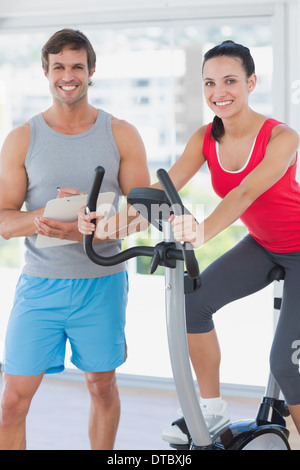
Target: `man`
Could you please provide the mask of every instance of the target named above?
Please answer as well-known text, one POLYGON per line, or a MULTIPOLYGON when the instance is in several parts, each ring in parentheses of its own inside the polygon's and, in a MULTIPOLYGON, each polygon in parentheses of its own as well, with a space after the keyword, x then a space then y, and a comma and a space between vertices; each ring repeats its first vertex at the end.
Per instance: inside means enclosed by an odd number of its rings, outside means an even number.
MULTIPOLYGON (((43 72, 48 79, 53 100, 52 106, 9 134, 3 146, 0 162, 0 235, 4 238, 25 237, 26 254, 25 265, 17 286, 15 301, 7 328, 4 364, 4 387, 1 405, 0 426, 0 449, 26 449, 25 422, 31 401, 45 374, 63 370, 66 338, 71 342, 72 362, 83 371, 91 398, 89 434, 92 449, 112 449, 119 421, 120 406, 115 377, 115 368, 121 365, 126 357, 126 345, 124 331, 127 290, 126 269, 124 265, 107 268, 96 266, 85 255, 77 223, 64 223, 44 218, 43 213, 47 201, 57 196, 57 186, 61 187, 58 198, 90 191, 96 165, 102 165, 106 170, 102 191, 113 191, 116 195, 114 205, 117 212, 119 196, 128 194, 132 187, 150 185, 144 145, 136 129, 129 124, 93 107, 88 101, 88 88, 95 70, 96 55, 88 39, 79 31, 64 29, 51 36, 42 51, 43 72), (35 245, 37 234, 69 240, 75 243, 38 249, 35 245), (25 201, 27 211, 21 210, 25 201)), ((120 240, 98 241, 96 248, 99 253, 107 256, 120 251, 120 240)))

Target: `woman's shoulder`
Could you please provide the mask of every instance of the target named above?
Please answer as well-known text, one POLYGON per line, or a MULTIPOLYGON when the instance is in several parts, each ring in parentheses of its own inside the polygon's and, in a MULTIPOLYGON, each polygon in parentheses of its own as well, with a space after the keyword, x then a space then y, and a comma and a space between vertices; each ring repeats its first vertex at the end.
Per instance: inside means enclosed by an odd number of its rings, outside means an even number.
POLYGON ((198 139, 202 140, 203 141, 207 133, 210 129, 211 128, 211 124, 212 123, 203 125, 195 131, 191 138, 198 139))
POLYGON ((282 138, 290 139, 291 138, 295 139, 299 139, 299 135, 296 130, 292 128, 288 125, 282 122, 272 118, 270 118, 266 120, 266 122, 271 127, 270 140, 271 140, 278 137, 279 135, 282 138))

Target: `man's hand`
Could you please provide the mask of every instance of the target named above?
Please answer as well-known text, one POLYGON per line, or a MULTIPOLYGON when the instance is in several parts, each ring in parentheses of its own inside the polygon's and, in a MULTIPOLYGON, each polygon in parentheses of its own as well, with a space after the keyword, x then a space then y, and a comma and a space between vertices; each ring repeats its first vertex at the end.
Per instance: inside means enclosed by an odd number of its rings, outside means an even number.
MULTIPOLYGON (((78 242, 82 242, 83 240, 82 234, 78 232, 78 225, 77 221, 73 222, 60 222, 44 217, 35 217, 34 222, 37 228, 35 233, 49 237, 74 241, 78 242)), ((75 196, 81 193, 75 188, 60 188, 58 194, 57 198, 61 198, 75 196)))
POLYGON ((71 188, 65 187, 63 188, 58 188, 58 193, 57 198, 61 198, 78 195, 81 194, 76 188, 71 188))
POLYGON ((78 213, 78 228, 79 232, 85 235, 91 235, 95 230, 95 224, 91 222, 94 218, 95 220, 97 216, 96 212, 91 212, 87 214, 86 211, 86 207, 82 207, 78 213))
POLYGON ((40 217, 36 217, 34 221, 37 228, 35 233, 49 237, 74 241, 78 242, 82 242, 83 238, 81 233, 79 233, 77 221, 73 222, 63 223, 65 222, 59 222, 48 218, 40 217))

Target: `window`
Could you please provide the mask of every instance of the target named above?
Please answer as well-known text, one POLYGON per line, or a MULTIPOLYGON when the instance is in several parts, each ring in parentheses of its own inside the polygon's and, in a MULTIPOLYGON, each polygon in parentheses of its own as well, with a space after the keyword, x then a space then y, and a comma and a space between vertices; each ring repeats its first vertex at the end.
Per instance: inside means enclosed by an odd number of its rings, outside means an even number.
MULTIPOLYGON (((272 116, 272 69, 273 59, 271 22, 269 17, 261 17, 259 21, 241 17, 238 21, 224 20, 221 26, 212 20, 180 22, 163 26, 159 24, 145 27, 118 28, 98 27, 81 28, 89 37, 96 51, 98 60, 96 72, 93 78, 94 85, 90 90, 90 101, 95 105, 131 122, 138 128, 146 146, 152 178, 159 167, 169 168, 183 150, 188 139, 197 128, 212 118, 203 101, 201 71, 203 53, 213 45, 229 38, 248 45, 251 49, 257 65, 258 87, 252 98, 252 106, 258 111, 272 116)), ((20 125, 51 105, 47 81, 43 75, 40 60, 40 50, 50 34, 42 32, 1 34, 0 49, 1 58, 0 73, 0 145, 10 129, 20 125)), ((164 288, 162 276, 144 276, 148 268, 140 260, 131 272, 131 294, 128 308, 127 333, 130 360, 119 370, 124 373, 163 377, 171 377, 166 341, 164 311, 164 288)), ((266 330, 270 332, 270 338, 262 340, 266 344, 273 334, 270 328, 271 316, 256 314, 255 301, 251 299, 231 307, 230 311, 216 319, 221 325, 221 343, 225 352, 224 363, 231 363, 232 351, 230 344, 233 334, 239 351, 236 366, 222 370, 222 381, 259 384, 264 383, 265 377, 249 366, 246 351, 248 338, 250 334, 257 335, 254 315, 259 315, 261 321, 266 322, 266 330), (240 310, 246 310, 241 318, 240 310), (236 323, 239 334, 235 333, 236 323)), ((5 324, 13 297, 13 290, 22 262, 22 251, 19 240, 1 241, 0 246, 1 259, 7 260, 0 266, 0 275, 10 287, 6 293, 1 322, 0 341, 3 346, 5 324)), ((199 251, 198 256, 201 269, 234 244, 244 235, 246 229, 236 224, 199 251)), ((208 172, 205 167, 181 193, 186 202, 197 200, 204 204, 206 213, 210 212, 219 200, 211 190, 208 172)), ((262 309, 271 310, 270 292, 261 296, 262 309)))

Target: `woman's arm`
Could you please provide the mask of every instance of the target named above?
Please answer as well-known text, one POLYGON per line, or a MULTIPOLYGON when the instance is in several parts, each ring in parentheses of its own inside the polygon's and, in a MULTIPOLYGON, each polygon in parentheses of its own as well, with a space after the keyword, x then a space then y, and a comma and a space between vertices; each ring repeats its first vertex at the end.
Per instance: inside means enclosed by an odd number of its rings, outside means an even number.
POLYGON ((193 218, 186 216, 178 217, 173 220, 173 226, 175 238, 181 241, 190 241, 196 248, 211 239, 240 218, 250 205, 261 195, 270 188, 285 174, 287 170, 294 162, 299 142, 299 136, 295 131, 285 126, 279 125, 274 128, 267 148, 265 156, 261 163, 243 180, 239 186, 230 191, 213 212, 203 222, 198 225, 193 218))

